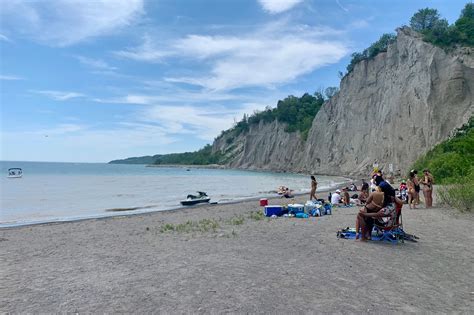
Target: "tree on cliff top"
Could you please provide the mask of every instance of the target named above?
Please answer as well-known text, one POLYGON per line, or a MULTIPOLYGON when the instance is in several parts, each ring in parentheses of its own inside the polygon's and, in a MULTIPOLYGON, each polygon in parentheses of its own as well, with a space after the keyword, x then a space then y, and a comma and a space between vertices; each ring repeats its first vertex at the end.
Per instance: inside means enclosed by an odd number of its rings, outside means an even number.
POLYGON ((458 36, 459 42, 470 46, 474 46, 474 3, 468 3, 462 11, 459 19, 455 22, 455 26, 458 36))
POLYGON ((433 29, 440 20, 440 16, 437 10, 429 8, 420 9, 416 14, 414 14, 410 20, 410 25, 412 29, 419 32, 423 32, 427 30, 433 29))
POLYGON ((440 47, 452 47, 457 44, 470 46, 474 46, 474 3, 468 3, 463 9, 459 18, 454 24, 450 25, 446 19, 441 19, 437 10, 427 8, 419 10, 418 12, 414 14, 410 21, 410 25, 414 30, 419 32, 424 35, 424 40, 440 47))

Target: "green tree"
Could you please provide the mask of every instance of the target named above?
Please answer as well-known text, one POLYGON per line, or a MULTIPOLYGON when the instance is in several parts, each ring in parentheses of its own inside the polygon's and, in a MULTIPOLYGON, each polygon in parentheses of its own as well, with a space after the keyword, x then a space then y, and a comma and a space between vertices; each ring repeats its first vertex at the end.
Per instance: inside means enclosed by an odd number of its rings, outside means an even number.
POLYGON ((325 91, 325 95, 327 99, 331 99, 335 94, 339 92, 339 88, 337 87, 327 87, 325 91))
POLYGON ((436 9, 424 8, 425 9, 421 9, 416 13, 414 14, 410 20, 410 25, 413 30, 420 32, 424 32, 425 30, 429 30, 433 28, 439 20, 440 16, 437 10, 436 9))
POLYGON ((459 19, 455 23, 456 32, 457 38, 459 42, 470 46, 474 46, 474 3, 468 3, 462 11, 459 19))

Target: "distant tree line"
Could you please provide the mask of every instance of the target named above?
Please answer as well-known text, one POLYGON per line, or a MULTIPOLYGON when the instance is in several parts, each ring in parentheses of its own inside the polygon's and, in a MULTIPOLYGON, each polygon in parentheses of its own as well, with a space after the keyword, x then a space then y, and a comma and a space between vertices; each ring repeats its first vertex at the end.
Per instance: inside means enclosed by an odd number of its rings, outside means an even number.
POLYGON ((200 165, 219 164, 222 159, 222 155, 219 153, 212 154, 212 147, 209 143, 201 149, 197 151, 193 152, 175 153, 163 155, 158 156, 153 163, 158 165, 162 164, 166 165, 167 164, 196 165, 200 165))
MULTIPOLYGON (((467 3, 463 9, 459 18, 454 24, 450 25, 446 19, 442 19, 436 9, 427 8, 421 9, 413 15, 410 21, 410 27, 414 30, 423 34, 424 40, 433 44, 444 48, 453 47, 456 45, 470 46, 474 46, 474 3, 467 3)), ((377 41, 361 52, 356 52, 352 54, 352 58, 346 69, 349 74, 358 62, 371 59, 381 52, 386 52, 389 45, 396 40, 396 34, 383 34, 377 41)))

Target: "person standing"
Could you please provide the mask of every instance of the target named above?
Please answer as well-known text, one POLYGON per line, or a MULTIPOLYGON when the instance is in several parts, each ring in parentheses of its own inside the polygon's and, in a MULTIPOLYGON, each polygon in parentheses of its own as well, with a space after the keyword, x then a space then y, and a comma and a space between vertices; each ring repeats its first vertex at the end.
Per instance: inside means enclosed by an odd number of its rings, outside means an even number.
POLYGON ((432 175, 428 169, 424 169, 423 174, 424 172, 424 177, 422 182, 420 182, 424 185, 423 189, 423 193, 425 200, 425 204, 426 208, 428 208, 432 207, 432 203, 433 201, 432 196, 434 179, 432 175))
POLYGON ((311 177, 311 185, 310 200, 317 199, 316 195, 315 195, 317 188, 317 184, 318 184, 314 176, 312 174, 311 177))
POLYGON ((415 192, 415 200, 414 204, 417 205, 420 203, 419 197, 420 189, 421 191, 420 186, 419 179, 417 173, 418 175, 418 171, 417 170, 413 170, 410 172, 414 174, 413 180, 415 192))
POLYGON ((408 200, 409 208, 412 209, 416 209, 416 195, 414 179, 415 177, 415 175, 412 170, 409 175, 409 178, 407 182, 407 188, 408 200))

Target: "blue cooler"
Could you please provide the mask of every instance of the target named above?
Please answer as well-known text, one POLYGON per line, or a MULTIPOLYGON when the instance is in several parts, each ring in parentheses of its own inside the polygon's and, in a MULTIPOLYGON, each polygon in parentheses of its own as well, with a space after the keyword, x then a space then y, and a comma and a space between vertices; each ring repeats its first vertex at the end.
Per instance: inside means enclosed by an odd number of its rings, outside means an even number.
POLYGON ((294 214, 296 215, 298 213, 304 212, 304 205, 302 204, 289 204, 288 207, 288 211, 290 214, 294 214))
POLYGON ((268 217, 271 217, 272 215, 281 216, 283 215, 283 207, 278 205, 268 205, 264 207, 264 215, 268 217))

